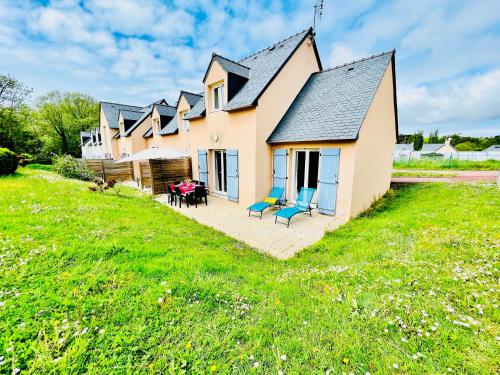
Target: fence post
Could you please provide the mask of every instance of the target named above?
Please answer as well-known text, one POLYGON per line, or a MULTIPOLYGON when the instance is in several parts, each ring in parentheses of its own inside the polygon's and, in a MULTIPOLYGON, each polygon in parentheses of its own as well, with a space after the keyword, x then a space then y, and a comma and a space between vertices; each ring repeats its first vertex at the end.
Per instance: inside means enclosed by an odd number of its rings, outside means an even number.
POLYGON ((106 174, 105 170, 104 161, 105 160, 101 159, 102 171, 102 175, 103 181, 106 181, 106 174))

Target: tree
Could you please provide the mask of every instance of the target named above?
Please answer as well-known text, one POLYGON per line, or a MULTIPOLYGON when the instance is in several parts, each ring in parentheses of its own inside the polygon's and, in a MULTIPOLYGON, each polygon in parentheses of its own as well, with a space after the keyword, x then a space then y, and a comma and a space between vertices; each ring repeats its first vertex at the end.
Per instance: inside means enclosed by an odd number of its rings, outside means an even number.
POLYGON ((439 143, 439 132, 437 128, 434 132, 431 131, 429 135, 428 142, 429 143, 434 144, 439 143))
POLYGON ((421 150, 423 143, 424 142, 423 131, 419 131, 411 136, 410 139, 410 143, 413 143, 414 145, 414 150, 419 151, 421 150))
POLYGON ((99 105, 97 101, 90 96, 80 93, 62 93, 58 91, 52 91, 38 99, 36 106, 37 110, 36 117, 36 123, 40 134, 44 142, 44 147, 46 152, 58 154, 66 154, 74 156, 81 156, 80 139, 80 131, 86 131, 98 126, 99 118, 99 105))
POLYGON ((40 145, 39 139, 35 139, 35 135, 32 131, 31 122, 31 110, 26 106, 25 101, 33 90, 14 78, 7 75, 0 75, 0 147, 5 147, 18 153, 24 152, 28 152, 32 153, 34 148, 40 145))

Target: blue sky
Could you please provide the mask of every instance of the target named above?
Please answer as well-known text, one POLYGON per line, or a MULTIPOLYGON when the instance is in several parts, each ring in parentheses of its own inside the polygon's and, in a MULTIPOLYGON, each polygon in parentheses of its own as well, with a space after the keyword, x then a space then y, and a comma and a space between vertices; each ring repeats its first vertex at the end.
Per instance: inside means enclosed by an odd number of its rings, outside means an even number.
MULTIPOLYGON (((0 74, 10 74, 34 88, 33 98, 53 89, 85 92, 99 99, 141 105, 163 98, 174 103, 180 89, 197 92, 201 91, 203 74, 213 51, 236 60, 307 28, 312 24, 314 0, 304 0, 295 2, 250 0, 215 1, 189 0, 91 0, 31 1, 1 0, 0 9, 0 74)), ((457 132, 467 135, 500 135, 500 0, 472 1, 421 0, 417 1, 325 0, 323 16, 317 27, 317 43, 324 68, 395 48, 397 52, 397 74, 400 132, 429 131, 439 128, 441 134, 457 132)))

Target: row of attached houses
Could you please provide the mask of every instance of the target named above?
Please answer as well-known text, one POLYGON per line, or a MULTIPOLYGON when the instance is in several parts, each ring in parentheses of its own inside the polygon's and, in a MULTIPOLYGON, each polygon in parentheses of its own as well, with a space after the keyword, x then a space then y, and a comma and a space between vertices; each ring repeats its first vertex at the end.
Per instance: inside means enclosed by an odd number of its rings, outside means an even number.
POLYGON ((116 160, 152 147, 168 148, 188 153, 192 158, 193 178, 204 181, 213 193, 246 206, 265 197, 273 186, 285 187, 287 201, 293 203, 301 187, 312 187, 318 189, 313 201, 321 213, 351 217, 365 209, 389 188, 392 164, 392 152, 398 133, 394 50, 330 69, 323 69, 311 28, 238 61, 214 54, 209 62, 199 93, 181 91, 175 105, 169 105, 164 99, 143 107, 101 102, 100 131, 104 153, 116 160))

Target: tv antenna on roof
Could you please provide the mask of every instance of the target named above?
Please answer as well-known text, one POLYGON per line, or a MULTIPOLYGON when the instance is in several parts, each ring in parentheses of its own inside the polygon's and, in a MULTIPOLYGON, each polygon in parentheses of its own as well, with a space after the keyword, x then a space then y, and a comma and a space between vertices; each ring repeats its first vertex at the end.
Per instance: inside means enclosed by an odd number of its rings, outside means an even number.
POLYGON ((323 12, 323 6, 324 0, 317 0, 316 4, 314 6, 314 17, 313 26, 313 30, 315 30, 316 19, 317 17, 319 21, 320 20, 323 12))

